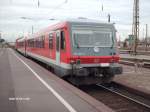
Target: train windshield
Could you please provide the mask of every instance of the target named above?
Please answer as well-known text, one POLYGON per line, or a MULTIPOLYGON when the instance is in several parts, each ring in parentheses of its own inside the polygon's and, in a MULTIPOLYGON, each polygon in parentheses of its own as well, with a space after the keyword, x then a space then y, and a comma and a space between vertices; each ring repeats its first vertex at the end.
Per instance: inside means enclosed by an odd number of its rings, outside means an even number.
POLYGON ((83 31, 79 30, 81 31, 74 31, 73 34, 74 46, 81 47, 93 47, 97 46, 98 47, 112 47, 113 45, 113 41, 112 32, 108 32, 92 31, 88 30, 90 31, 83 31))

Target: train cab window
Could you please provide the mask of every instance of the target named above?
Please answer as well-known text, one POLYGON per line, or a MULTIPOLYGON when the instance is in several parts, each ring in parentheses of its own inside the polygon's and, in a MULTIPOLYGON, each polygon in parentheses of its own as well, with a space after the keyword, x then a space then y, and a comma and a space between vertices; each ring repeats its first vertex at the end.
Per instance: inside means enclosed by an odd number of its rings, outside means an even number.
POLYGON ((52 49, 53 49, 53 34, 51 32, 49 35, 49 48, 52 49))
POLYGON ((61 31, 60 34, 60 39, 61 43, 60 41, 61 49, 61 50, 65 50, 66 46, 65 38, 65 34, 64 31, 61 31))

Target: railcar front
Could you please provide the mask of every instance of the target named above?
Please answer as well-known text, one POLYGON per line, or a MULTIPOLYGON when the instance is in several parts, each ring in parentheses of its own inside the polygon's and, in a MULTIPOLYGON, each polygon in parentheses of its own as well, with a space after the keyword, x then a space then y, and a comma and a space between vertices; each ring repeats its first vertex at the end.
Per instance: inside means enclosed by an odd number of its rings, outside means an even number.
POLYGON ((109 24, 92 22, 71 22, 69 23, 70 27, 70 31, 71 51, 70 63, 71 67, 71 74, 68 78, 72 83, 80 85, 85 84, 107 83, 109 83, 113 78, 116 74, 121 74, 122 72, 122 68, 118 63, 120 58, 118 53, 116 39, 116 30, 113 24, 109 24))

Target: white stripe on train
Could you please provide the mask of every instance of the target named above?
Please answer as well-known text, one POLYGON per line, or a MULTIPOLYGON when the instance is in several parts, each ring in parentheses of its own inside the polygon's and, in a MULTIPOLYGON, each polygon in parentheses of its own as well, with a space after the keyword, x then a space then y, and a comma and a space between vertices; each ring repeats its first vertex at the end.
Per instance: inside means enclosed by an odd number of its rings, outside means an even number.
MULTIPOLYGON (((38 55, 34 53, 28 52, 26 52, 26 54, 32 57, 43 61, 43 62, 55 64, 54 65, 60 66, 65 69, 72 69, 72 66, 71 65, 66 63, 60 62, 60 64, 58 65, 55 60, 42 56, 38 55)), ((110 65, 110 63, 97 63, 99 64, 95 63, 97 64, 93 63, 95 64, 80 64, 80 67, 109 67, 110 65)), ((20 50, 18 50, 23 53, 25 52, 20 50)))

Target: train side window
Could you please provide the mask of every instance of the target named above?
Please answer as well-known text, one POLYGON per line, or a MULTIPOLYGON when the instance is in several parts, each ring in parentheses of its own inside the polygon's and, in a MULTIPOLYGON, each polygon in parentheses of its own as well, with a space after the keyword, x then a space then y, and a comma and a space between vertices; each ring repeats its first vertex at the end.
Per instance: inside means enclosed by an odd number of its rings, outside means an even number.
POLYGON ((34 39, 32 39, 31 42, 31 47, 34 47, 34 39))
POLYGON ((34 39, 29 39, 28 42, 28 46, 30 47, 34 47, 34 39))
POLYGON ((44 35, 39 37, 36 39, 36 47, 39 48, 44 48, 45 46, 45 41, 44 43, 45 39, 45 36, 44 35))
POLYGON ((35 48, 37 48, 37 42, 38 42, 36 37, 35 40, 35 48))
POLYGON ((60 41, 59 38, 60 40, 59 36, 60 36, 57 32, 56 35, 56 51, 59 51, 60 50, 59 46, 60 47, 59 43, 60 45, 60 41))
POLYGON ((39 36, 37 39, 37 48, 40 48, 41 44, 41 40, 39 36))
POLYGON ((52 49, 53 49, 53 34, 51 32, 49 35, 49 48, 52 49))
POLYGON ((60 43, 61 47, 61 50, 65 50, 66 46, 65 37, 65 33, 66 32, 62 31, 60 33, 60 39, 61 43, 60 41, 61 45, 60 43))
POLYGON ((45 45, 44 39, 45 41, 45 36, 41 36, 41 48, 44 48, 45 47, 44 43, 45 45))

